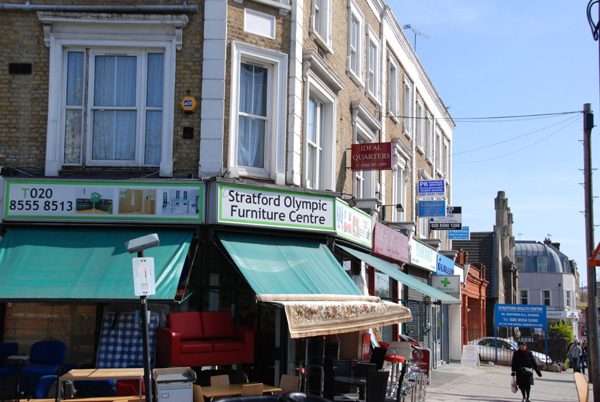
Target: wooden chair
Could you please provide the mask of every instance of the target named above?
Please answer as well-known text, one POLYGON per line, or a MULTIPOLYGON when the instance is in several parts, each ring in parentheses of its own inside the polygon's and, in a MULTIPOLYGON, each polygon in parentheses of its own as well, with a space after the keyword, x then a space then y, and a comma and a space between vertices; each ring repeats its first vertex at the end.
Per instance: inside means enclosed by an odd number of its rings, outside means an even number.
POLYGON ((288 392, 295 392, 299 391, 299 377, 294 375, 283 374, 282 373, 279 386, 282 390, 279 394, 279 397, 288 392))
POLYGON ((193 402, 204 402, 204 400, 202 388, 200 385, 193 384, 193 402))
POLYGON ((229 385, 230 383, 229 376, 226 374, 222 374, 224 375, 219 375, 211 376, 210 379, 211 386, 225 385, 229 385))
POLYGON ((589 384, 587 378, 583 374, 579 372, 574 372, 574 378, 579 399, 579 402, 588 402, 589 396, 589 384))
POLYGON ((254 384, 246 384, 242 385, 241 396, 262 395, 263 393, 263 383, 256 383, 254 384))

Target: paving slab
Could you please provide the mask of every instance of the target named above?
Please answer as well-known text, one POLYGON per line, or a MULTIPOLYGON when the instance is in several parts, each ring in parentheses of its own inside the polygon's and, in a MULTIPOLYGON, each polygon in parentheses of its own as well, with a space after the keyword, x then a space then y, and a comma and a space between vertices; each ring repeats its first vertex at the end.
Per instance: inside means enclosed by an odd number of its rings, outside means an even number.
MULTIPOLYGON (((496 402, 508 402, 521 401, 522 397, 520 391, 512 393, 510 388, 511 380, 511 370, 510 366, 482 364, 478 367, 463 366, 459 363, 442 364, 432 371, 431 383, 427 388, 426 402, 435 402, 467 401, 496 402)), ((572 369, 558 373, 543 370, 541 379, 535 375, 530 397, 532 402, 578 401, 572 369)))

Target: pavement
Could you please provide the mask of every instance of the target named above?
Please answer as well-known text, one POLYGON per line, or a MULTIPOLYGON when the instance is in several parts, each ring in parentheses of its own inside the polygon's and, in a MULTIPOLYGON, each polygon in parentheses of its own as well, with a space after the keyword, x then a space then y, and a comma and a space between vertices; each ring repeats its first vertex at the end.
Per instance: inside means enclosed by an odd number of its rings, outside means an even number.
MULTIPOLYGON (((431 382, 427 387, 426 402, 474 401, 513 402, 522 400, 521 392, 512 393, 510 388, 511 382, 511 368, 508 366, 487 364, 483 363, 478 367, 463 366, 459 363, 452 363, 439 366, 431 372, 431 382)), ((573 376, 573 369, 558 373, 554 372, 542 371, 542 377, 534 376, 534 384, 531 390, 530 398, 532 402, 568 401, 573 402, 579 401, 573 376)), ((592 394, 590 383, 590 399, 592 394)))

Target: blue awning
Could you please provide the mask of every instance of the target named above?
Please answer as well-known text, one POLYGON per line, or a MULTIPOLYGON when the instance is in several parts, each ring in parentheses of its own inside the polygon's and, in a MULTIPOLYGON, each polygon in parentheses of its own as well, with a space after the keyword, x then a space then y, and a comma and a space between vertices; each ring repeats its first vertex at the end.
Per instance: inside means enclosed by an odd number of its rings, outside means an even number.
POLYGON ((383 302, 377 297, 364 295, 325 245, 317 241, 280 236, 276 237, 235 233, 219 233, 218 237, 240 271, 257 295, 257 301, 279 304, 285 308, 291 338, 350 332, 403 322, 412 321, 410 310, 396 303, 383 302))
POLYGON ((138 254, 130 254, 126 249, 124 243, 129 240, 152 233, 158 233, 160 245, 144 251, 144 257, 154 257, 156 294, 147 296, 151 300, 174 300, 184 264, 193 234, 193 231, 161 230, 122 230, 102 228, 46 228, 10 228, 0 241, 0 300, 10 301, 59 300, 130 300, 139 299, 134 291, 132 259, 138 254))
POLYGON ((337 245, 337 247, 370 265, 379 271, 408 286, 434 299, 446 304, 461 304, 460 300, 445 293, 402 272, 382 259, 373 256, 345 246, 337 245))

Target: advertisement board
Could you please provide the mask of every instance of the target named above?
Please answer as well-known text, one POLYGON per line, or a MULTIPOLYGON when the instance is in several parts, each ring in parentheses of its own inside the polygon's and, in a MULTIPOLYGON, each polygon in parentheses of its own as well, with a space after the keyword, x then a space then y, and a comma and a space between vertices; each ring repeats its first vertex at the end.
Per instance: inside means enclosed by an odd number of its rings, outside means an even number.
POLYGON ((462 207, 458 206, 447 206, 446 217, 434 217, 429 220, 429 226, 430 230, 460 230, 462 227, 462 207))
POLYGON ((419 201, 418 205, 419 209, 419 214, 418 212, 419 217, 445 217, 446 213, 446 200, 432 200, 430 201, 419 201))
POLYGON ((392 142, 386 142, 384 143, 374 143, 352 144, 351 153, 351 168, 353 171, 366 170, 392 170, 393 158, 392 142))
POLYGON ((331 231, 335 230, 335 198, 331 196, 323 196, 314 194, 293 192, 266 188, 259 188, 229 184, 219 183, 218 192, 218 204, 217 223, 256 226, 263 226, 312 230, 322 230, 331 231))
POLYGON ((204 182, 180 182, 106 181, 23 179, 5 179, 4 220, 47 221, 138 221, 192 223, 203 222, 204 206, 204 182))
POLYGON ((420 180, 418 183, 418 197, 445 197, 445 180, 420 180))

